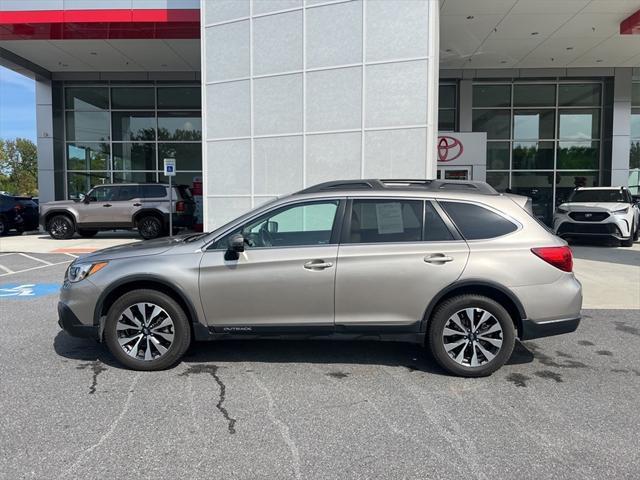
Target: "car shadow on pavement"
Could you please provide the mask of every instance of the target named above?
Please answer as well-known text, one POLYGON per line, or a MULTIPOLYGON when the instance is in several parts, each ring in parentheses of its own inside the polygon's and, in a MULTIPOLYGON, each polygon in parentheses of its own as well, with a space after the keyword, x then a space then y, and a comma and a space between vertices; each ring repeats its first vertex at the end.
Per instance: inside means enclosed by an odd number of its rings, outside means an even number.
MULTIPOLYGON (((414 343, 402 342, 360 340, 303 340, 271 339, 241 340, 220 340, 213 342, 194 342, 182 360, 188 363, 246 362, 259 363, 326 364, 350 364, 404 367, 410 371, 418 371, 438 375, 448 375, 422 346, 414 343)), ((61 331, 54 339, 54 349, 59 356, 84 362, 97 360, 114 368, 124 368, 110 353, 105 345, 90 339, 74 338, 61 331)), ((534 358, 533 354, 518 340, 507 365, 530 363, 534 358)))
POLYGON ((83 362, 95 361, 97 360, 106 365, 117 368, 124 368, 111 354, 105 345, 91 339, 72 337, 63 331, 59 331, 55 338, 53 343, 54 351, 60 356, 72 360, 77 360, 83 362))

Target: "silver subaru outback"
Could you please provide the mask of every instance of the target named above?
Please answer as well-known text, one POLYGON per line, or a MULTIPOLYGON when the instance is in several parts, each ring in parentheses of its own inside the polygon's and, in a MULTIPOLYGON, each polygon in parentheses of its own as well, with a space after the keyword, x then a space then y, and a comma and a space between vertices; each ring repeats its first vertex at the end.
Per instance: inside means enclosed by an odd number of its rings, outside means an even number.
POLYGON ((105 249, 74 261, 67 270, 58 305, 59 323, 70 335, 92 337, 105 343, 116 358, 130 369, 155 370, 167 368, 179 361, 193 340, 296 334, 331 337, 374 335, 378 337, 424 343, 444 370, 457 375, 473 377, 489 375, 509 360, 517 337, 523 340, 571 332, 578 328, 582 301, 581 286, 572 272, 572 253, 567 244, 542 225, 526 210, 526 197, 500 194, 484 182, 440 180, 352 180, 323 183, 266 204, 209 233, 155 240, 105 249))

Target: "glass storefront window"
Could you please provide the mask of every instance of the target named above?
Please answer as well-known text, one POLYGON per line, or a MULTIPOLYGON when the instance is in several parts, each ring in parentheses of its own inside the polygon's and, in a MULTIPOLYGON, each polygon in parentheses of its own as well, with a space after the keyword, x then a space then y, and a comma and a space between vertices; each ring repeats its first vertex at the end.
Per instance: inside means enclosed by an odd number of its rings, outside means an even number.
POLYGON ((509 139, 510 135, 510 122, 511 114, 509 110, 493 110, 473 109, 473 131, 486 132, 488 139, 509 139))
POLYGON ((86 111, 105 110, 109 108, 109 104, 108 89, 100 87, 69 87, 65 89, 65 108, 71 110, 86 111))
POLYGON ((439 109, 438 114, 438 129, 441 131, 454 131, 456 127, 456 111, 454 110, 443 109, 439 109))
POLYGON ((111 183, 110 172, 102 171, 100 172, 69 172, 67 175, 67 186, 69 198, 78 198, 79 194, 84 194, 89 191, 92 187, 106 183, 111 183))
POLYGON ((640 139, 640 109, 636 108, 632 109, 630 124, 630 133, 632 139, 640 139))
POLYGON ((110 136, 109 121, 109 112, 90 112, 66 111, 66 139, 70 141, 100 141, 104 142, 108 141, 110 136))
POLYGON ((556 101, 556 84, 516 84, 514 87, 514 96, 513 103, 514 107, 555 107, 556 101))
POLYGON ((154 143, 133 143, 127 142, 125 143, 114 143, 112 147, 113 149, 113 166, 114 170, 156 170, 156 155, 154 143))
POLYGON ((509 170, 510 142, 487 142, 487 169, 492 170, 509 170))
POLYGON ((112 112, 113 141, 153 141, 156 137, 156 120, 154 112, 112 112))
POLYGON ((109 169, 109 145, 104 143, 69 143, 67 146, 67 170, 105 170, 109 169))
POLYGON ((573 139, 577 140, 596 139, 600 137, 600 109, 561 109, 559 112, 559 124, 558 133, 559 139, 573 139))
POLYGON ((513 169, 523 170, 544 169, 554 169, 554 142, 542 141, 540 142, 514 142, 513 151, 513 169))
POLYGON ((153 87, 115 87, 111 89, 111 109, 155 109, 155 93, 153 87))
POLYGON ((533 208, 533 212, 536 217, 550 226, 554 210, 553 199, 554 171, 547 172, 516 172, 512 173, 512 188, 513 193, 526 196, 532 198, 533 208))
POLYGON ((201 96, 200 87, 157 87, 157 101, 158 109, 201 109, 201 96))
POLYGON ((553 139, 555 130, 554 126, 555 120, 555 110, 516 110, 514 113, 513 139, 524 140, 553 139))
POLYGON ((441 84, 439 87, 438 108, 445 109, 456 109, 456 85, 452 84, 441 84))
POLYGON ((486 85, 478 84, 473 86, 473 107, 509 107, 511 104, 511 85, 486 85))
POLYGON ((558 143, 557 166, 558 169, 599 169, 600 147, 600 141, 574 142, 565 142, 561 141, 558 143))
POLYGON ((185 141, 199 141, 202 137, 201 117, 200 112, 158 112, 158 140, 185 141))
POLYGON ((139 172, 125 171, 121 172, 115 171, 113 173, 113 183, 154 183, 158 181, 156 172, 139 172))
POLYGON ((487 172, 486 178, 488 183, 497 190, 501 192, 506 191, 509 186, 509 172, 487 172))
POLYGON ((568 198, 572 191, 577 187, 590 187, 599 186, 598 182, 599 174, 597 171, 580 172, 564 172, 558 171, 556 177, 556 206, 567 201, 568 198))
POLYGON ((632 140, 630 148, 630 164, 629 169, 640 169, 640 140, 632 140))
MULTIPOLYGON (((198 177, 198 179, 202 177, 201 173, 197 172, 178 172, 174 178, 172 182, 176 185, 185 185, 192 186, 194 178, 198 177)), ((164 182, 168 182, 168 178, 161 175, 160 176, 160 181, 164 182)))
POLYGON ((601 85, 597 83, 588 83, 586 84, 559 84, 558 101, 560 106, 601 106, 601 85))
POLYGON ((202 167, 202 148, 201 143, 158 143, 158 170, 164 170, 163 162, 164 158, 172 158, 176 159, 176 169, 178 172, 186 170, 201 171, 202 167))

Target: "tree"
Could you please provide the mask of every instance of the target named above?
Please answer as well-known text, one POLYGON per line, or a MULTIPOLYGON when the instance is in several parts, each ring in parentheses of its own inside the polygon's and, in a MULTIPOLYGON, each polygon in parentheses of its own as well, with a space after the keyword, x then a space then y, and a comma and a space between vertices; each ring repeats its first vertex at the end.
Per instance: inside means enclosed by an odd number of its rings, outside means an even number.
POLYGON ((37 179, 38 174, 37 153, 37 147, 30 139, 18 138, 14 140, 4 140, 0 139, 0 189, 13 194, 34 196, 38 194, 37 179))

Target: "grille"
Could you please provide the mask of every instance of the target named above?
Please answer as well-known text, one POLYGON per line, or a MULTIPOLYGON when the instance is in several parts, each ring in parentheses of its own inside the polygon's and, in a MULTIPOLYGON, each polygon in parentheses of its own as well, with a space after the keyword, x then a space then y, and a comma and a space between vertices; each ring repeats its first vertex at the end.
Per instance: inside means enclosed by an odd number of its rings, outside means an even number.
POLYGON ((615 224, 611 223, 603 224, 577 224, 565 222, 558 229, 558 235, 579 234, 600 234, 621 235, 621 233, 615 224))
POLYGON ((609 217, 609 214, 605 212, 572 212, 568 215, 575 221, 588 222, 598 222, 604 220, 609 217))

